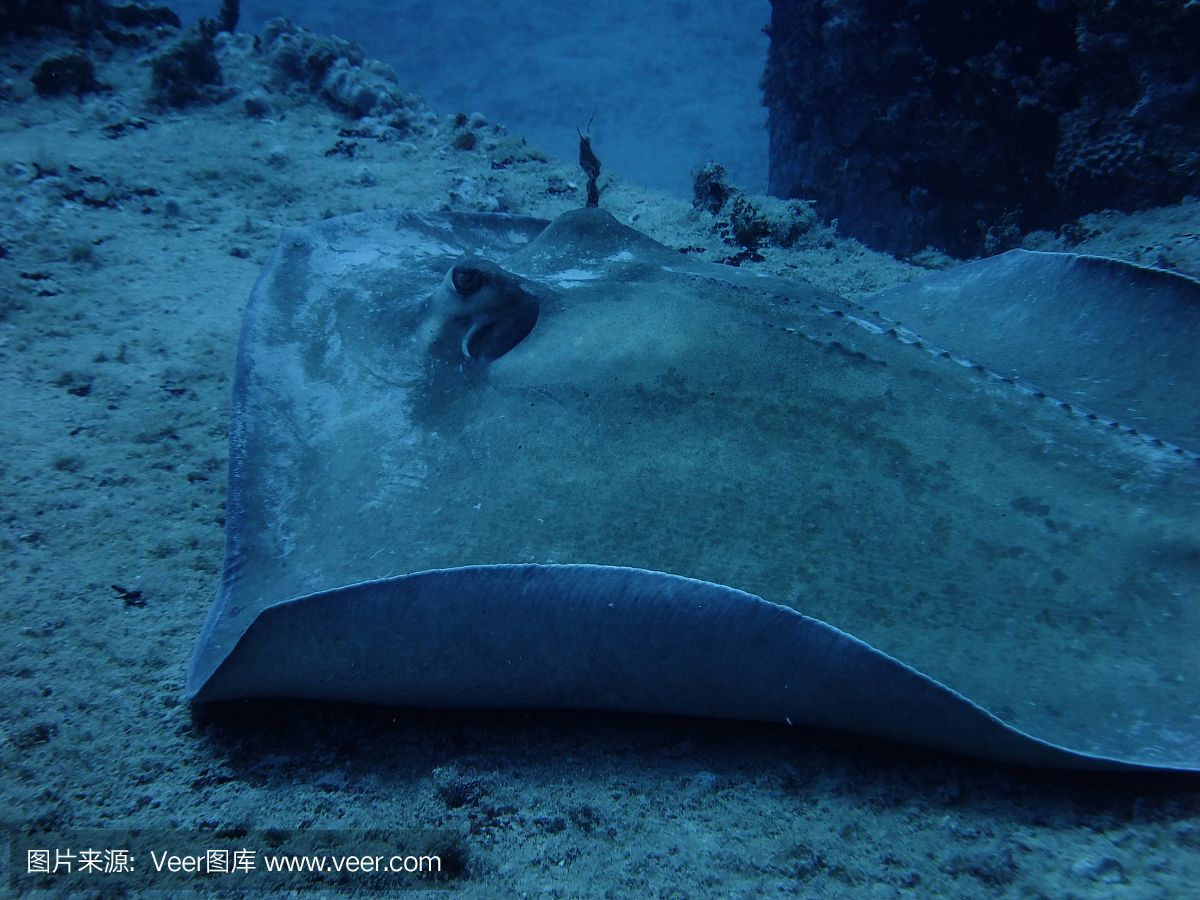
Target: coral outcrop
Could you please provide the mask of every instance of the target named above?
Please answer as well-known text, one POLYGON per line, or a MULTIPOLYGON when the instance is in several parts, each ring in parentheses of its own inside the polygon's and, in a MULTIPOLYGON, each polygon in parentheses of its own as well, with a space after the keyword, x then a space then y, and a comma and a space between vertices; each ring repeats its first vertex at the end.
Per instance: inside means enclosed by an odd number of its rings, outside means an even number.
POLYGON ((968 4, 940 0, 773 0, 770 56, 763 84, 770 113, 770 193, 813 200, 821 217, 838 220, 840 231, 881 249, 908 255, 932 244, 960 256, 1004 250, 1030 229, 1054 229, 1083 214, 1106 208, 1128 211, 1174 202, 1200 189, 1200 4, 1184 0, 1144 0, 1119 4, 1096 0, 1014 0, 1001 4, 968 4))

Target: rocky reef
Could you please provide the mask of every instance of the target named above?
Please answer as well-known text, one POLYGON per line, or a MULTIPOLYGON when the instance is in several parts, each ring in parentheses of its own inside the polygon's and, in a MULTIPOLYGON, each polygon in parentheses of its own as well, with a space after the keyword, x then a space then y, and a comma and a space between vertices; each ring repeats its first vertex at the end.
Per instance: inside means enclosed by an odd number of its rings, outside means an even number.
POLYGON ((97 40, 118 45, 135 45, 142 42, 137 30, 168 26, 177 28, 181 25, 178 16, 166 6, 149 2, 90 0, 0 0, 0 35, 9 34, 28 36, 55 30, 69 33, 82 43, 97 40))
POLYGON ((770 55, 763 85, 770 118, 770 192, 778 197, 811 199, 822 218, 838 220, 839 230, 880 250, 909 255, 931 245, 960 256, 996 252, 1017 244, 1023 232, 1054 230, 1070 220, 1101 209, 1137 210, 1178 201, 1200 189, 1200 4, 1184 0, 1015 0, 1002 4, 967 4, 938 0, 773 0, 770 55))

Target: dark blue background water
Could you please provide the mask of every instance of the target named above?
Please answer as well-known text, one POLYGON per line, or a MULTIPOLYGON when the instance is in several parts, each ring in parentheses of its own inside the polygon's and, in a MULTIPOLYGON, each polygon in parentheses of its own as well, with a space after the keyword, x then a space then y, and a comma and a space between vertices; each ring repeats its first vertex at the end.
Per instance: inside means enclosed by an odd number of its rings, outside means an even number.
MULTIPOLYGON (((692 170, 710 160, 724 164, 734 182, 753 192, 765 191, 767 162, 766 116, 758 85, 767 52, 768 0, 683 0, 649 3, 632 0, 556 2, 552 0, 482 0, 467 2, 336 0, 242 0, 240 30, 258 31, 268 19, 282 15, 315 32, 348 38, 395 69, 404 88, 420 94, 441 114, 480 112, 559 157, 573 158, 577 149, 576 128, 584 128, 595 109, 592 131, 605 171, 689 197, 692 170)), ((170 4, 187 23, 216 15, 220 0, 181 0, 170 4)))

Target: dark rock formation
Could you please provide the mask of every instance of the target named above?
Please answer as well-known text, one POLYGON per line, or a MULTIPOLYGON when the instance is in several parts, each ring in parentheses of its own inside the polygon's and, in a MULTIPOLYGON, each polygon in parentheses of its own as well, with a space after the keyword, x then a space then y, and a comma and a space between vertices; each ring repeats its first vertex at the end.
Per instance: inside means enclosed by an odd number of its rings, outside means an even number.
POLYGON ((177 15, 167 7, 135 0, 107 2, 103 0, 0 0, 0 34, 26 35, 49 29, 69 32, 79 40, 86 40, 97 34, 116 44, 137 44, 141 42, 140 35, 130 33, 131 29, 151 29, 162 26, 180 28, 180 21, 177 15))
POLYGON ((838 220, 840 230, 878 248, 906 255, 931 244, 961 256, 995 252, 1012 245, 1025 230, 1054 229, 1081 215, 1104 208, 1130 210, 1174 202, 1200 189, 1200 5, 1186 0, 1009 0, 1003 3, 963 3, 940 0, 773 0, 770 56, 763 86, 770 113, 770 191, 778 196, 812 199, 821 217, 838 220))
POLYGON ((39 64, 31 80, 40 96, 57 96, 70 92, 80 96, 86 93, 98 90, 102 86, 95 80, 95 68, 91 60, 81 52, 69 52, 48 57, 39 64))
POLYGON ((193 104, 216 102, 224 97, 219 89, 223 81, 220 63, 216 54, 215 37, 217 25, 206 19, 190 29, 168 49, 154 59, 151 66, 152 78, 152 99, 161 106, 182 107, 193 104))

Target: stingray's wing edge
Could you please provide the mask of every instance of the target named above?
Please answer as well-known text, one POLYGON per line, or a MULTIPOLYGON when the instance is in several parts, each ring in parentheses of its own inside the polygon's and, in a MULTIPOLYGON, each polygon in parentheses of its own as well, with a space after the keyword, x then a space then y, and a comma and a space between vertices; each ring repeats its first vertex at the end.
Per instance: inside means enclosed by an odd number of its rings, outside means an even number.
POLYGON ((414 707, 475 708, 564 708, 630 711, 768 721, 856 732, 1004 762, 1060 768, 1111 770, 1200 771, 1200 763, 1162 764, 1094 755, 1046 742, 1006 724, 968 698, 833 626, 729 587, 642 569, 587 565, 495 565, 436 570, 356 584, 295 599, 264 610, 223 658, 213 659, 201 640, 189 672, 187 693, 194 703, 269 696, 414 707))

